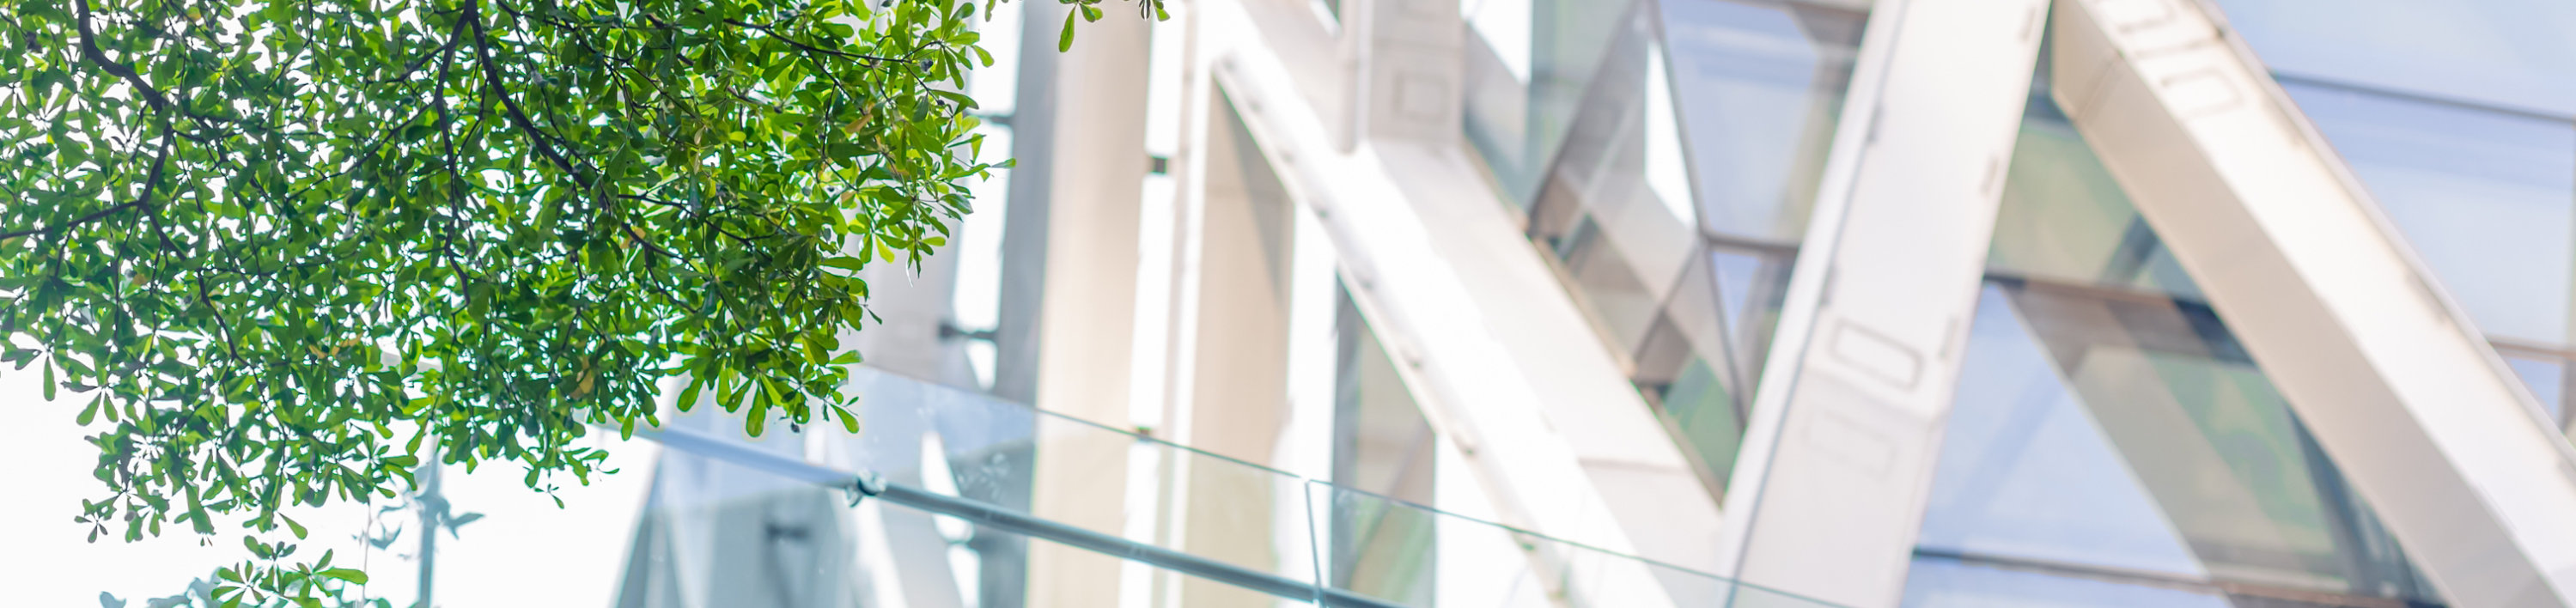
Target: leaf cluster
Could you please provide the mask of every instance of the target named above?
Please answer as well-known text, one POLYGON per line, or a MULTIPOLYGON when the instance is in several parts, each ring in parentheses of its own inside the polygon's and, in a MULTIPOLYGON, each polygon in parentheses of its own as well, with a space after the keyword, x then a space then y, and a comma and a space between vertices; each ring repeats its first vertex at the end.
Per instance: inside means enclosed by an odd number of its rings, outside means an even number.
POLYGON ((79 399, 106 494, 81 506, 92 535, 137 539, 179 526, 210 537, 233 524, 267 566, 237 568, 227 582, 276 595, 319 573, 274 563, 304 530, 282 508, 396 497, 428 454, 469 469, 493 460, 518 463, 533 489, 558 472, 585 481, 606 454, 577 442, 594 429, 657 425, 661 380, 685 375, 690 391, 747 411, 751 433, 774 420, 859 427, 840 386, 856 357, 836 337, 869 321, 860 267, 926 256, 970 207, 965 181, 986 174, 963 75, 992 58, 977 46, 973 0, 785 0, 128 0, 0 0, 0 309, 0 363, 40 367, 46 397, 79 399))

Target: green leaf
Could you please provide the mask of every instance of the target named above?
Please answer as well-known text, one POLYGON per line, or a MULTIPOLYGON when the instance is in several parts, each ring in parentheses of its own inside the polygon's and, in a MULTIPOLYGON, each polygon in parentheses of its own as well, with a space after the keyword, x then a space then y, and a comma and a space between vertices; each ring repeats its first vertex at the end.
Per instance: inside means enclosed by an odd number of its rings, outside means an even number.
POLYGON ((369 580, 368 576, 361 570, 347 568, 335 568, 320 571, 316 574, 321 576, 340 580, 355 584, 367 584, 369 580))
MULTIPOLYGON (((244 545, 267 555, 238 565, 222 601, 268 607, 300 603, 341 564, 297 565, 281 558, 312 532, 281 509, 400 497, 430 467, 465 476, 494 461, 534 473, 538 487, 564 471, 583 481, 605 459, 581 440, 603 429, 658 424, 668 378, 688 375, 684 405, 752 406, 756 433, 774 418, 808 426, 816 415, 863 427, 845 387, 856 354, 829 337, 874 326, 867 283, 853 272, 879 259, 915 267, 953 241, 975 180, 1008 163, 984 164, 974 98, 954 90, 995 60, 961 2, 662 5, 588 3, 515 5, 438 3, 392 6, 361 0, 255 0, 217 4, 89 2, 95 30, 76 37, 60 2, 20 3, 2 37, 19 62, 0 67, 0 141, 2 230, 26 233, 0 242, 0 333, 1 363, 40 364, 45 399, 92 394, 78 417, 96 454, 28 466, 85 467, 119 503, 81 511, 97 535, 248 532, 244 545), (79 60, 94 45, 139 76, 123 79, 79 60), (216 45, 191 32, 257 34, 216 45), (856 54, 902 56, 888 66, 856 54)), ((1112 18, 1098 0, 1076 0, 1068 9, 1058 50, 1070 50, 1078 21, 1112 18)))
POLYGON ((1075 36, 1075 25, 1078 11, 1069 11, 1061 32, 1058 48, 1059 52, 1068 52, 1073 44, 1075 36))
POLYGON ((857 415, 834 403, 830 408, 837 413, 844 429, 851 434, 858 434, 861 430, 861 422, 857 415))
POLYGON ((701 389, 704 385, 704 380, 700 378, 693 378, 681 392, 676 402, 676 407, 683 413, 690 411, 699 402, 701 389))

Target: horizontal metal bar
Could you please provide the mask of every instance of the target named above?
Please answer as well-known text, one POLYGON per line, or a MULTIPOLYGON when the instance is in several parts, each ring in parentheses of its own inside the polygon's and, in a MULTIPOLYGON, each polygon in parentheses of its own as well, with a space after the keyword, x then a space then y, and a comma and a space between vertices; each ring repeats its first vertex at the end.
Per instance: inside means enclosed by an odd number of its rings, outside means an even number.
POLYGON ((2041 559, 1923 547, 1917 547, 1913 553, 1916 558, 1947 561, 1970 566, 2025 572, 2054 577, 2082 579, 2125 585, 2173 589, 2197 593, 2285 600, 2310 605, 2350 608, 2404 608, 2410 605, 2407 601, 2393 598, 2362 596, 2265 584, 2210 580, 2161 572, 2041 559))
MULTIPOLYGON (((1290 599, 1319 602, 1323 606, 1366 608, 1403 608, 1398 604, 1156 546, 1139 543, 1120 537, 1037 517, 979 501, 930 492, 889 482, 876 497, 889 503, 957 518, 985 527, 1042 539, 1290 599)), ((827 467, 684 429, 639 430, 636 435, 657 441, 667 447, 826 487, 845 489, 853 488, 860 474, 827 467)))
POLYGON ((2280 83, 2411 102, 2419 104, 2434 105, 2480 113, 2502 115, 2531 120, 2561 123, 2576 122, 2576 116, 2516 107, 2433 94, 2415 92, 2326 77, 2320 77, 2284 72, 2275 70, 2270 73, 2280 83))

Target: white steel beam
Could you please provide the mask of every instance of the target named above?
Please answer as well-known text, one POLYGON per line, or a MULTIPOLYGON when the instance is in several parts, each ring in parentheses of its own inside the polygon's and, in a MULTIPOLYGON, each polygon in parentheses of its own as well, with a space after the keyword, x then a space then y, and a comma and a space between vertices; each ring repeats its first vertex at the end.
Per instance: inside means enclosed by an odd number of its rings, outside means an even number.
MULTIPOLYGON (((1036 311, 1034 401, 1038 408, 1089 421, 1115 425, 1128 419, 1135 314, 1142 180, 1149 168, 1144 150, 1150 38, 1149 20, 1120 17, 1087 24, 1081 37, 1036 77, 1048 80, 1023 87, 1051 92, 1045 104, 1021 104, 1017 119, 1045 125, 1046 132, 1019 140, 1040 145, 1049 170, 1015 176, 1013 190, 1043 189, 1041 202, 1011 205, 1014 215, 1027 212, 1043 221, 1012 225, 1043 229, 1043 288, 1036 311)), ((1040 517, 1097 530, 1121 530, 1127 518, 1127 479, 1129 444, 1092 437, 1040 437, 1035 448, 1031 510, 1040 517)), ((1027 599, 1031 607, 1116 605, 1122 592, 1119 561, 1060 544, 1029 543, 1027 599)), ((1027 4, 1026 24, 1061 22, 1072 6, 1034 2, 1027 4)), ((1025 46, 1053 53, 1053 35, 1033 25, 1025 46)))
MULTIPOLYGON (((1508 524, 1618 552, 1635 552, 1693 568, 1711 566, 1717 509, 1694 475, 1508 212, 1497 190, 1476 170, 1456 135, 1458 21, 1454 8, 1430 2, 1386 3, 1368 15, 1390 38, 1417 31, 1426 35, 1381 57, 1412 70, 1368 69, 1363 130, 1374 135, 1345 153, 1334 143, 1322 113, 1302 99, 1285 56, 1264 42, 1265 28, 1237 1, 1202 2, 1203 44, 1216 62, 1213 75, 1302 212, 1314 216, 1334 249, 1353 299, 1381 337, 1439 435, 1454 442, 1508 524)), ((1672 596, 1641 562, 1532 555, 1554 591, 1581 605, 1636 606, 1707 605, 1708 601, 1672 596)))
POLYGON ((1809 231, 1804 239, 1727 500, 1722 576, 1850 606, 1897 605, 1928 495, 2007 168, 2023 113, 2045 18, 2046 0, 1881 0, 1874 7, 1809 231))
MULTIPOLYGON (((1165 367, 1167 402, 1163 417, 1166 439, 1199 450, 1265 466, 1276 466, 1290 411, 1290 294, 1295 215, 1268 168, 1226 116, 1209 121, 1211 112, 1222 112, 1199 77, 1187 85, 1184 131, 1191 133, 1176 158, 1174 284, 1170 314, 1155 321, 1170 325, 1170 363, 1165 367)), ((1297 552, 1283 552, 1275 537, 1284 499, 1270 477, 1245 475, 1236 467, 1203 467, 1200 458, 1167 463, 1165 540, 1192 554, 1222 557, 1234 564, 1295 563, 1297 552)), ((1171 588, 1168 605, 1198 607, 1271 606, 1275 598, 1211 580, 1184 578, 1171 588)), ((1195 12, 1181 12, 1180 19, 1196 19, 1195 12)))
POLYGON ((2216 10, 2194 0, 2060 0, 2055 3, 2054 95, 2130 197, 2360 495, 2367 499, 2416 564, 2452 604, 2466 606, 2564 606, 2576 595, 2576 474, 2576 458, 2535 403, 2402 240, 2372 200, 2248 50, 2225 29, 2216 10))

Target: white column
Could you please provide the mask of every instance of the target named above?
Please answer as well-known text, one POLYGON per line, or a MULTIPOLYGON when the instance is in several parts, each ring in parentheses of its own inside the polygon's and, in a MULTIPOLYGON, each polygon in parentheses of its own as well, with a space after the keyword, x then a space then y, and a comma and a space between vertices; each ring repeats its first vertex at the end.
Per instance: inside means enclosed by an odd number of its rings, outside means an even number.
MULTIPOLYGON (((1016 175, 1014 189, 1044 189, 1043 286, 1035 322, 1037 360, 1034 396, 1037 407, 1084 420, 1116 425, 1127 420, 1135 301, 1141 181, 1148 169, 1144 143, 1150 20, 1124 14, 1083 24, 1071 50, 1054 58, 1052 68, 1036 75, 1049 81, 1036 88, 1052 91, 1050 108, 1020 104, 1022 125, 1045 121, 1044 154, 1050 167, 1043 175, 1016 175)), ((1032 510, 1040 517, 1099 531, 1117 531, 1125 525, 1128 443, 1097 433, 1076 437, 1037 437, 1032 510)), ((1032 607, 1112 606, 1119 601, 1120 562, 1117 558, 1055 544, 1030 542, 1027 600, 1032 607)), ((1026 19, 1032 32, 1055 32, 1068 9, 1065 5, 1032 1, 1026 19)), ((1055 52, 1053 33, 1030 37, 1037 51, 1055 52)))
POLYGON ((1976 301, 1999 198, 2026 101, 2044 21, 2046 0, 1883 0, 1874 7, 1809 231, 1805 237, 1726 503, 1726 550, 1720 575, 1854 607, 1895 606, 1901 597, 1976 301))
MULTIPOLYGON (((1177 219, 1173 310, 1165 320, 1172 333, 1165 429, 1169 440, 1187 447, 1271 467, 1288 423, 1290 294, 1295 217, 1276 177, 1230 117, 1208 117, 1213 100, 1203 88, 1206 74, 1199 70, 1188 87, 1185 131, 1193 135, 1181 144, 1174 215, 1177 219)), ((1281 484, 1285 477, 1214 459, 1185 457, 1171 464, 1167 521, 1170 547, 1238 565, 1275 572, 1312 572, 1311 560, 1288 562, 1285 556, 1306 554, 1277 548, 1275 528, 1285 520, 1304 525, 1303 508, 1286 520, 1276 513, 1280 505, 1304 506, 1301 488, 1281 484)), ((1166 606, 1271 606, 1276 598, 1205 579, 1181 578, 1166 606)))
POLYGON ((2415 563, 2451 603, 2464 606, 2562 606, 2576 595, 2576 457, 2519 384, 2279 87, 2204 4, 2186 0, 2061 0, 2056 3, 2054 58, 2056 98, 2138 207, 2360 495, 2367 499, 2415 563))

